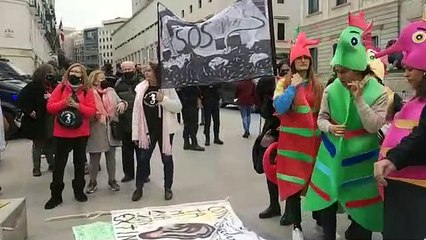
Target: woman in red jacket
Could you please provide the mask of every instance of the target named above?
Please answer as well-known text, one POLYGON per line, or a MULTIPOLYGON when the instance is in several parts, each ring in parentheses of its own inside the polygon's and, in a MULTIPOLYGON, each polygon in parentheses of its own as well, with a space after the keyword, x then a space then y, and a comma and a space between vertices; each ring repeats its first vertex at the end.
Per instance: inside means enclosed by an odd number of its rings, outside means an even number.
POLYGON ((53 135, 56 139, 57 146, 55 152, 55 166, 52 174, 53 178, 50 186, 51 192, 51 198, 45 205, 45 209, 53 209, 62 203, 62 193, 64 186, 63 180, 66 163, 68 158, 69 152, 73 151, 74 174, 75 176, 72 182, 75 199, 80 202, 87 202, 87 197, 84 193, 85 182, 84 173, 86 147, 90 131, 89 120, 96 114, 96 110, 93 92, 89 90, 87 72, 83 65, 76 63, 71 66, 66 72, 61 83, 56 87, 47 103, 47 109, 55 118, 53 135))

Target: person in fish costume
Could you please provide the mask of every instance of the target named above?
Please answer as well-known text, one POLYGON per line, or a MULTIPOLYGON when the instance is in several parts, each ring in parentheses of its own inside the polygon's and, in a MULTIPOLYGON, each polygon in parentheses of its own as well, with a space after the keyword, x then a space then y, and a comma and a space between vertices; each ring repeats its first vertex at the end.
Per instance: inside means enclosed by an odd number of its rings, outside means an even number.
POLYGON ((367 50, 367 63, 374 76, 379 83, 383 85, 387 94, 388 98, 387 105, 388 103, 386 118, 386 122, 378 132, 378 136, 381 142, 383 142, 385 136, 396 113, 397 113, 401 110, 403 103, 403 99, 395 92, 388 86, 384 85, 384 79, 387 73, 386 68, 388 62, 386 57, 382 56, 378 59, 375 55, 381 50, 378 48, 373 46, 372 35, 371 30, 364 33, 365 38, 365 42, 367 50))
POLYGON ((283 78, 278 81, 274 97, 274 105, 277 114, 280 120, 280 132, 278 140, 278 147, 276 160, 277 164, 277 180, 280 197, 282 200, 286 200, 287 222, 294 225, 293 239, 303 239, 301 224, 301 213, 300 196, 307 186, 311 177, 314 162, 320 142, 319 131, 317 125, 317 118, 323 90, 324 89, 315 76, 313 69, 313 63, 309 48, 319 43, 319 40, 311 40, 307 38, 305 33, 301 32, 298 36, 294 45, 290 51, 290 63, 291 71, 283 78))
POLYGON ((348 14, 348 26, 340 35, 335 55, 331 63, 337 74, 338 78, 325 89, 318 118, 318 125, 322 133, 322 140, 305 200, 305 209, 309 211, 316 211, 321 210, 321 221, 324 234, 322 239, 331 240, 336 240, 336 215, 339 203, 349 216, 351 224, 345 233, 346 240, 358 240, 371 239, 372 232, 381 232, 383 227, 383 203, 378 191, 378 186, 373 175, 373 166, 378 157, 379 149, 379 140, 377 136, 377 132, 385 122, 387 103, 387 96, 383 87, 372 75, 367 63, 367 52, 364 43, 368 37, 365 33, 371 31, 372 25, 365 22, 365 13, 361 12, 357 15, 348 14))
POLYGON ((419 136, 413 129, 418 126, 426 105, 426 58, 424 55, 426 52, 426 16, 424 19, 420 21, 410 23, 404 28, 397 42, 391 47, 383 51, 376 54, 377 58, 383 56, 397 52, 404 52, 404 56, 402 62, 405 69, 405 76, 415 91, 415 96, 404 104, 402 109, 395 117, 384 140, 381 148, 379 162, 376 163, 376 174, 384 183, 384 166, 391 166, 391 172, 387 176, 393 185, 389 191, 384 193, 385 199, 384 239, 424 239, 426 232, 424 228, 426 206, 424 208, 424 200, 426 196, 426 166, 419 166, 415 159, 424 158, 424 137, 418 137, 421 143, 414 147, 406 148, 407 144, 412 145, 413 140, 413 136, 419 136), (390 215, 398 213, 398 218, 387 217, 387 212, 390 215), (416 203, 417 199, 421 202, 416 203))

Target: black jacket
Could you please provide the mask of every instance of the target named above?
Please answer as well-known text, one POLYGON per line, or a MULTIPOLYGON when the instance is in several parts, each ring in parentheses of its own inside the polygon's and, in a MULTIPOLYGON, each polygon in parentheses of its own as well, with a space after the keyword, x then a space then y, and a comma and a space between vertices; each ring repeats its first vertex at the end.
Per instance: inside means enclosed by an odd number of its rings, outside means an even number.
POLYGON ((402 139, 401 143, 387 153, 387 159, 394 163, 398 170, 408 166, 417 165, 426 165, 425 153, 423 149, 426 145, 426 106, 422 112, 420 117, 419 126, 413 129, 412 133, 406 137, 402 139))
POLYGON ((183 108, 197 108, 198 102, 198 98, 202 97, 201 96, 201 93, 199 88, 195 86, 192 86, 188 87, 184 87, 180 89, 180 93, 179 95, 183 108))
POLYGON ((120 98, 128 103, 128 107, 127 109, 123 114, 119 115, 119 129, 123 132, 128 134, 132 132, 132 118, 134 102, 136 97, 136 93, 135 89, 138 84, 140 83, 139 79, 136 75, 132 80, 125 80, 121 78, 117 81, 115 87, 114 87, 116 92, 120 98))
POLYGON ((39 82, 32 81, 25 86, 21 91, 18 98, 18 104, 19 108, 23 111, 24 115, 22 119, 21 125, 21 129, 23 136, 29 139, 46 139, 51 137, 52 133, 49 127, 50 116, 47 111, 46 107, 47 103, 47 99, 44 98, 44 94, 46 93, 46 89, 43 83, 39 82), (36 119, 30 117, 30 113, 34 111, 36 112, 36 119))
POLYGON ((203 107, 207 108, 210 107, 218 107, 221 96, 220 91, 220 85, 214 85, 212 86, 206 86, 200 87, 202 98, 203 107))

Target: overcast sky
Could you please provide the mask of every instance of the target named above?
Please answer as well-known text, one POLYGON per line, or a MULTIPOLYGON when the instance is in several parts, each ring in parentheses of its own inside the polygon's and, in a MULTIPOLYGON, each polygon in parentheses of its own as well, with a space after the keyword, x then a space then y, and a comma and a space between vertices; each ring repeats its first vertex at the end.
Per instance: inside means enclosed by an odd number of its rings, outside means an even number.
POLYGON ((64 28, 65 27, 73 27, 78 29, 82 29, 86 27, 96 26, 101 25, 102 20, 108 20, 113 19, 117 17, 130 17, 132 13, 132 4, 131 0, 56 0, 56 13, 58 25, 62 18, 64 28))

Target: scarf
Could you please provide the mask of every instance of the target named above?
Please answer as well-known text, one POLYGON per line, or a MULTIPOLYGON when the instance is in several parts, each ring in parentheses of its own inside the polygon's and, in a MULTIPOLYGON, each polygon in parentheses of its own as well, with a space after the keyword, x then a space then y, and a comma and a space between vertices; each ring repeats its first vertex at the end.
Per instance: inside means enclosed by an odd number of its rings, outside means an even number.
POLYGON ((116 107, 118 104, 115 92, 113 88, 107 87, 109 88, 104 89, 98 88, 97 89, 98 94, 100 95, 102 100, 103 106, 108 117, 111 118, 115 118, 117 114, 116 113, 116 107))
MULTIPOLYGON (((139 89, 137 96, 135 100, 135 106, 137 103, 137 108, 134 108, 140 111, 136 114, 138 126, 138 136, 139 148, 145 149, 149 149, 151 143, 147 132, 148 127, 145 115, 143 104, 143 98, 149 86, 148 81, 143 81, 139 89)), ((159 107, 159 113, 162 118, 162 146, 163 154, 167 156, 172 156, 172 147, 170 141, 170 136, 168 128, 168 122, 165 117, 162 113, 162 107, 159 107)))
POLYGON ((101 95, 99 94, 97 89, 95 88, 94 87, 93 91, 95 102, 97 112, 96 113, 98 120, 100 123, 105 125, 107 120, 108 114, 104 106, 101 95))

